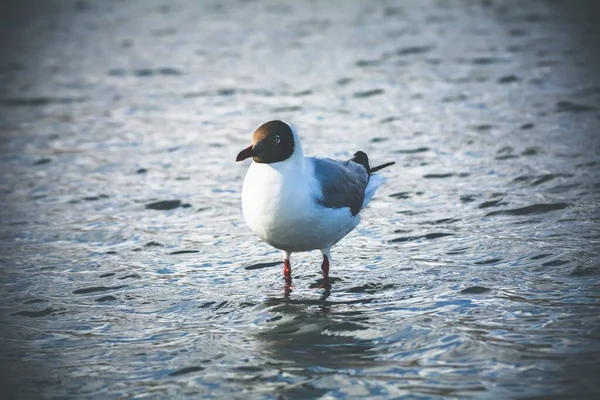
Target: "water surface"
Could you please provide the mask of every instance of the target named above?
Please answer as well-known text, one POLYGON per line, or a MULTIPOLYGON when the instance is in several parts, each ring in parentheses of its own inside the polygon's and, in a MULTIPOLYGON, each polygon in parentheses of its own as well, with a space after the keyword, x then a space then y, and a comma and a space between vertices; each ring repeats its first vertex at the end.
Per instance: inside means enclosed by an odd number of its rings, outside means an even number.
POLYGON ((600 285, 599 139, 600 89, 594 43, 597 36, 588 10, 554 2, 386 1, 343 2, 221 1, 48 1, 33 10, 23 6, 6 7, 0 67, 0 276, 3 391, 14 398, 143 398, 212 396, 218 398, 386 398, 574 396, 590 398, 600 393, 600 285), (285 293, 279 253, 254 237, 241 216, 240 192, 247 163, 233 163, 238 151, 247 146, 255 127, 277 117, 297 125, 306 154, 345 159, 359 149, 368 153, 374 164, 395 160, 397 165, 382 172, 389 179, 363 214, 363 223, 333 249, 331 292, 318 288, 320 252, 294 254, 294 283, 291 293, 285 293))

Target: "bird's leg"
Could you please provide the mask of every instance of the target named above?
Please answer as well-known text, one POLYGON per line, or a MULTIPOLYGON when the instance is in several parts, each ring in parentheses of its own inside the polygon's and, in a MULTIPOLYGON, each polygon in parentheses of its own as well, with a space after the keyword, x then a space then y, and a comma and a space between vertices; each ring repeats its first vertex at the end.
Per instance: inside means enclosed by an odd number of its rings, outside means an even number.
POLYGON ((291 285, 292 282, 290 257, 290 253, 283 251, 284 265, 284 278, 286 282, 287 285, 291 285))
POLYGON ((328 255, 323 254, 323 261, 321 267, 323 275, 324 281, 324 283, 328 283, 329 279, 329 260, 327 256, 328 255))
POLYGON ((321 287, 325 288, 325 289, 329 290, 331 287, 329 280, 329 261, 331 257, 330 250, 330 248, 323 248, 325 249, 321 249, 321 251, 323 255, 323 261, 321 267, 323 275, 323 283, 321 287))
POLYGON ((289 259, 285 259, 284 262, 284 277, 287 282, 288 280, 290 284, 291 282, 291 266, 290 261, 289 259))

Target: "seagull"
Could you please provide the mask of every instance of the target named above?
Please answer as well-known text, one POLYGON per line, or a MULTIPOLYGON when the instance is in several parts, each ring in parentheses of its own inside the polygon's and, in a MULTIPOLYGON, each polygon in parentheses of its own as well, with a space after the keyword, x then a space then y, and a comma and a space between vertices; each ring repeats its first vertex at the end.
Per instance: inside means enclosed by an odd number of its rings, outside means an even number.
POLYGON ((295 252, 320 250, 323 256, 322 267, 324 287, 329 287, 329 266, 331 248, 360 223, 360 211, 367 206, 377 189, 385 182, 385 178, 375 172, 394 164, 390 162, 371 168, 366 153, 357 151, 352 158, 346 161, 337 161, 327 158, 305 157, 298 134, 288 123, 278 120, 273 120, 263 124, 254 131, 252 144, 237 155, 236 162, 251 158, 252 162, 246 174, 242 190, 242 208, 244 219, 253 232, 263 241, 282 252, 284 264, 284 278, 288 286, 292 284, 290 255, 295 252))

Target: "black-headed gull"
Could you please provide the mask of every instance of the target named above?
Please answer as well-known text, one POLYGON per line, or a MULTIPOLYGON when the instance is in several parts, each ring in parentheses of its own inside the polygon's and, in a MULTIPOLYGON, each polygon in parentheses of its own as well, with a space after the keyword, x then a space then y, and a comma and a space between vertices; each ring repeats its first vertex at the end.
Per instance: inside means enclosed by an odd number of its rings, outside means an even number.
POLYGON ((337 161, 327 158, 305 157, 298 134, 289 124, 276 120, 261 125, 253 134, 252 144, 237 155, 236 162, 252 157, 253 161, 246 174, 242 191, 242 208, 244 217, 251 230, 268 244, 282 251, 284 262, 284 276, 287 283, 291 285, 291 272, 290 255, 294 252, 320 250, 323 255, 322 270, 325 284, 328 285, 330 252, 332 246, 354 229, 360 221, 360 211, 367 205, 378 188, 385 180, 382 176, 373 173, 395 163, 391 162, 373 168, 369 167, 367 154, 359 151, 348 161, 337 161))

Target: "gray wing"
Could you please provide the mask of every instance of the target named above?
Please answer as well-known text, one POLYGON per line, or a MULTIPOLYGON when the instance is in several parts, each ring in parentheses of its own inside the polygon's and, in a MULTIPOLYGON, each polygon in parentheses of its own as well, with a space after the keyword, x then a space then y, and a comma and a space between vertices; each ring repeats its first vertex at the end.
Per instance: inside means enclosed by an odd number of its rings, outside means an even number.
POLYGON ((369 178, 365 167, 351 160, 345 161, 337 161, 325 158, 310 158, 313 162, 315 177, 321 185, 322 193, 322 198, 318 198, 317 201, 326 207, 333 208, 338 208, 349 207, 353 216, 358 214, 362 206, 366 188, 369 178))

